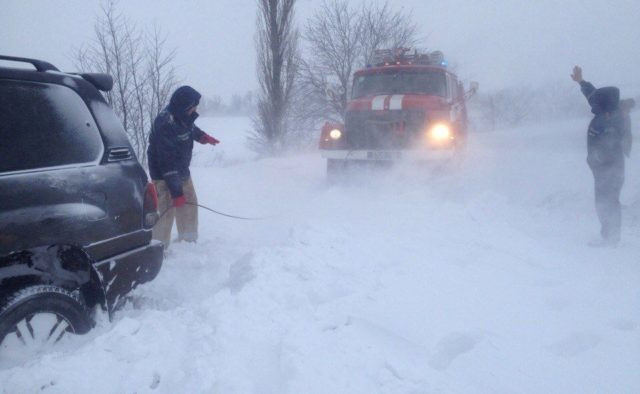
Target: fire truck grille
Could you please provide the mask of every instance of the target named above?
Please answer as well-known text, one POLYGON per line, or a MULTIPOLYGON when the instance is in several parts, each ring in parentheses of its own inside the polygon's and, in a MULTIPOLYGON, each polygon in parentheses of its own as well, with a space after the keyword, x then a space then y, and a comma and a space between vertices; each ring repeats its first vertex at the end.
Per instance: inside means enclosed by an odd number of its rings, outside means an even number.
POLYGON ((372 111, 348 112, 346 116, 345 129, 346 144, 348 149, 405 149, 411 146, 412 142, 422 134, 427 120, 424 111, 389 110, 387 111, 372 111))

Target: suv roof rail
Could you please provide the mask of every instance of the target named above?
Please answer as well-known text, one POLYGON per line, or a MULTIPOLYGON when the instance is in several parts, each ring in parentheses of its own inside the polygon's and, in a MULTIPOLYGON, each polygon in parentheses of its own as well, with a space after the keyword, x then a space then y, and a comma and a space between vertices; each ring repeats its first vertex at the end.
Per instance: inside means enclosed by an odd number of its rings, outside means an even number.
POLYGON ((46 71, 60 71, 56 67, 49 63, 45 61, 34 59, 25 58, 8 56, 0 55, 0 60, 14 61, 17 62, 29 63, 33 65, 36 69, 36 70, 41 72, 46 71))

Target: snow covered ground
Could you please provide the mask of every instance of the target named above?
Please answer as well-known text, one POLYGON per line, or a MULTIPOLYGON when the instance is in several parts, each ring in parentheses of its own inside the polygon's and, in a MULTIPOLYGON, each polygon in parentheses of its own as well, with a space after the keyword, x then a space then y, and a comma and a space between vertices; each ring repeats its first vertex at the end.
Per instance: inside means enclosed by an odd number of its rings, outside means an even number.
POLYGON ((594 249, 585 245, 599 233, 592 201, 592 179, 585 162, 586 119, 471 135, 467 157, 460 169, 444 172, 408 164, 392 170, 368 173, 339 185, 324 182, 324 162, 316 151, 283 158, 257 160, 244 146, 247 119, 204 119, 198 123, 223 142, 218 147, 198 146, 192 172, 201 203, 231 214, 265 217, 262 221, 236 221, 201 211, 199 244, 174 244, 158 279, 135 291, 135 300, 111 322, 102 319, 92 333, 72 340, 65 349, 17 367, 0 371, 0 392, 5 393, 393 393, 640 393, 640 143, 629 161, 623 199, 624 209, 623 243, 616 249, 594 249))

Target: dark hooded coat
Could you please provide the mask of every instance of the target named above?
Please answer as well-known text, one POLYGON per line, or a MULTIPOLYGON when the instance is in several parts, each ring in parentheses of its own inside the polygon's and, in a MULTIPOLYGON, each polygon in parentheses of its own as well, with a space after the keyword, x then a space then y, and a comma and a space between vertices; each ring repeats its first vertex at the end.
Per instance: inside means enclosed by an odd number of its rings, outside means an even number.
POLYGON ((148 160, 150 175, 153 180, 164 180, 167 184, 172 198, 183 196, 182 183, 190 177, 190 172, 189 168, 192 157, 193 141, 201 141, 205 134, 194 123, 199 114, 194 112, 191 116, 187 115, 188 110, 198 105, 201 95, 194 89, 188 86, 182 86, 174 92, 167 107, 156 117, 149 137, 148 160))
POLYGON ((589 125, 587 140, 588 153, 587 160, 588 164, 593 168, 605 167, 613 165, 624 165, 623 141, 626 133, 626 124, 624 116, 619 108, 620 96, 619 89, 615 87, 607 87, 596 89, 590 82, 582 81, 580 84, 582 91, 591 106, 591 110, 594 116, 589 125))
POLYGON ((594 177, 595 201, 596 210, 601 226, 601 235, 604 241, 613 245, 619 243, 621 230, 621 214, 620 195, 624 182, 624 173, 625 161, 624 157, 625 145, 625 137, 629 124, 620 108, 619 91, 616 87, 608 87, 597 89, 589 82, 584 81, 580 83, 582 91, 589 103, 594 116, 589 125, 587 140, 588 151, 587 160, 594 177))

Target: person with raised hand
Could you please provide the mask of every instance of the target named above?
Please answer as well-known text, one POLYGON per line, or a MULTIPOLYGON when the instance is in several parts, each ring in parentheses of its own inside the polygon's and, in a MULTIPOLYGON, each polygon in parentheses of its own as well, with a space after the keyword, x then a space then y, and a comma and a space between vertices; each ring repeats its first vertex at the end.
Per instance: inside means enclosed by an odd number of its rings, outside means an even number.
POLYGON ((584 80, 581 67, 575 65, 571 78, 580 85, 582 92, 587 99, 594 115, 588 127, 587 140, 587 162, 594 176, 595 204, 596 210, 601 226, 600 239, 589 244, 593 246, 615 246, 619 243, 621 235, 621 213, 620 194, 624 183, 625 161, 625 147, 626 123, 620 107, 620 90, 616 87, 609 87, 595 88, 593 84, 584 80))

